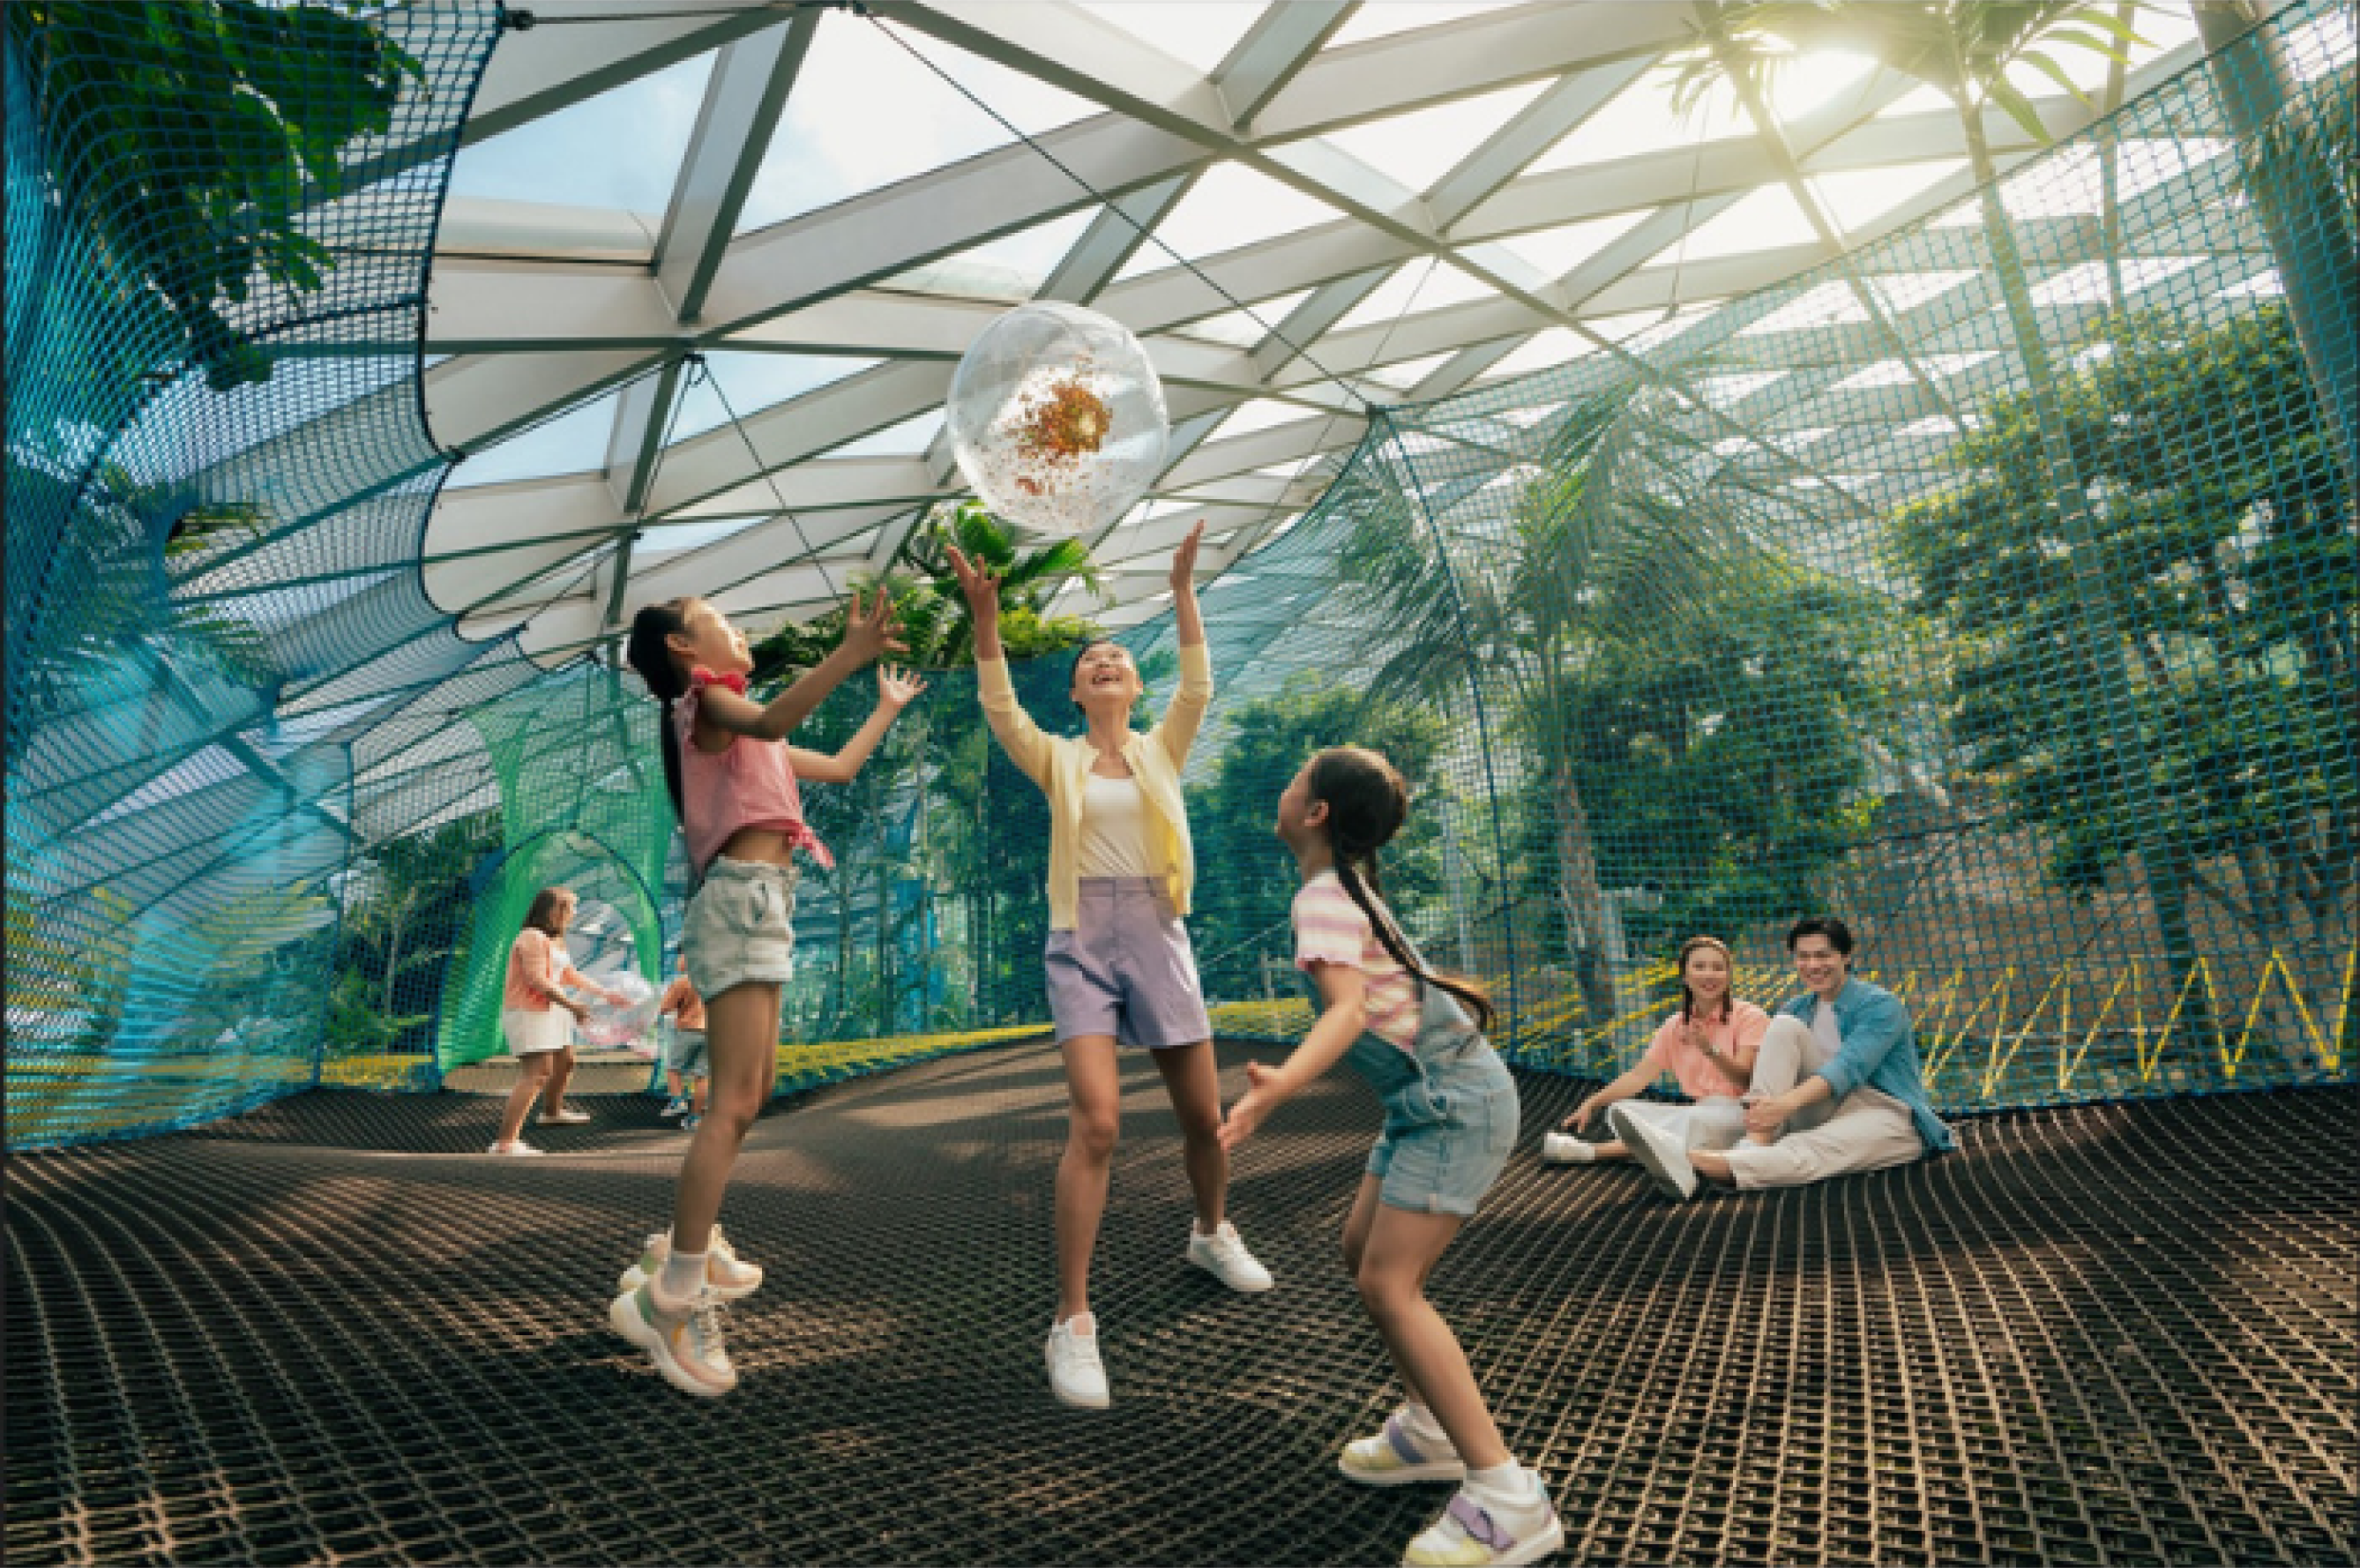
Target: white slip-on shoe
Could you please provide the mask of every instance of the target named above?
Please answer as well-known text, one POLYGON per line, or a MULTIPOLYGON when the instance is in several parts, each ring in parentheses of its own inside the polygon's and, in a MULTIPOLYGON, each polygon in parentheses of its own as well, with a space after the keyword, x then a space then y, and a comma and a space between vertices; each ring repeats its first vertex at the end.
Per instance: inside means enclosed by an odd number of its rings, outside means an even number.
POLYGON ((1634 1159, 1645 1170, 1659 1191, 1675 1202, 1684 1201, 1694 1194, 1699 1179, 1688 1156, 1685 1142, 1656 1124, 1617 1106, 1609 1111, 1609 1124, 1634 1159))
POLYGON ((1232 1290, 1249 1293, 1269 1290, 1274 1283, 1272 1274, 1251 1255, 1232 1224, 1225 1220, 1211 1236, 1192 1229, 1186 1253, 1186 1261, 1215 1275, 1232 1290))

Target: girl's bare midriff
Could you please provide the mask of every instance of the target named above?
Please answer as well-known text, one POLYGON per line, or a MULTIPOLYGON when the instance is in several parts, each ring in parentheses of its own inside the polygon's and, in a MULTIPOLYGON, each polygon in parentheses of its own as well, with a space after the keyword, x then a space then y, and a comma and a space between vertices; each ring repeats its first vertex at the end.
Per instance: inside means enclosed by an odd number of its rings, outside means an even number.
POLYGON ((789 834, 777 829, 750 826, 738 830, 725 843, 719 852, 720 856, 740 861, 786 866, 791 865, 794 847, 789 834))

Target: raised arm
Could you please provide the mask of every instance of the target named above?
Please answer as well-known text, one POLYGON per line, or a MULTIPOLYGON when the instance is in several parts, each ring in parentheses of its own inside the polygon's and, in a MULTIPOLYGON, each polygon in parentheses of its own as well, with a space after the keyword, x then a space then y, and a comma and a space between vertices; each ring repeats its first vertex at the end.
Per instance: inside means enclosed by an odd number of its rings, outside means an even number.
POLYGON ((1183 767, 1214 694, 1208 648, 1194 582, 1197 553, 1206 525, 1200 518, 1175 554, 1170 574, 1179 646, 1180 686, 1166 713, 1151 734, 1165 749, 1175 768, 1183 767))
POLYGON ((1273 1110, 1336 1064, 1366 1027, 1365 977, 1359 967, 1322 961, 1310 966, 1322 1000, 1322 1011, 1310 1032, 1279 1068, 1248 1062, 1249 1091, 1232 1105, 1218 1135, 1224 1149, 1233 1149, 1250 1137, 1273 1110))
POLYGON ((1053 746, 1017 701, 999 630, 1000 581, 997 576, 983 571, 954 545, 947 552, 968 607, 974 636, 978 700, 992 733, 1018 768, 1037 783, 1045 786, 1053 746))
POLYGON ((912 672, 883 665, 878 670, 880 700, 869 719, 846 746, 832 755, 790 746, 790 763, 797 778, 817 782, 840 784, 852 782, 902 710, 927 689, 926 682, 912 672))
POLYGON ((806 671, 767 704, 759 704, 723 687, 705 687, 697 713, 700 727, 708 722, 722 732, 772 741, 781 740, 804 721, 847 675, 885 654, 905 651, 888 594, 880 586, 872 605, 864 612, 861 593, 854 593, 843 638, 825 659, 806 671))

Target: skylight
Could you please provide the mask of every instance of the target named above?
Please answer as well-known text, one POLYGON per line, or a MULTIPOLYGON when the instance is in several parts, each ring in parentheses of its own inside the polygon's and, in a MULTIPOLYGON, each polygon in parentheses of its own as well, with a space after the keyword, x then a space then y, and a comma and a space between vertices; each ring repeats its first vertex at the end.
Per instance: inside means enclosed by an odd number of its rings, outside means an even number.
POLYGON ((603 468, 611 440, 617 394, 610 393, 475 452, 452 471, 444 488, 452 490, 519 480, 591 472, 603 468))
POLYGON ((716 351, 706 354, 706 366, 712 384, 700 377, 683 393, 670 436, 676 443, 726 424, 730 408, 741 419, 871 367, 877 361, 844 356, 716 351))
POLYGON ((716 56, 708 53, 608 90, 521 126, 461 148, 452 164, 450 196, 592 207, 660 217, 667 211, 680 166, 694 130, 716 56))
POLYGON ((1341 211, 1243 165, 1226 161, 1207 169, 1117 275, 1118 279, 1157 272, 1174 265, 1173 253, 1191 261, 1341 219, 1341 211))
POLYGON ((1496 289, 1450 263, 1419 260, 1404 263, 1377 289, 1338 321, 1333 331, 1339 332, 1370 325, 1390 323, 1407 315, 1415 315, 1474 299, 1497 297, 1496 289))
POLYGON ((1616 160, 1646 153, 1692 147, 1753 134, 1732 90, 1722 84, 1711 87, 1690 113, 1683 116, 1672 104, 1673 73, 1666 69, 1651 70, 1526 168, 1526 175, 1616 160))
MULTIPOLYGON (((2105 263, 2084 263, 2061 271, 2031 289, 2032 303, 2041 306, 2105 302, 2112 297, 2113 273, 2105 263)), ((2117 264, 2124 293, 2132 294, 2200 264, 2200 258, 2183 257, 2125 257, 2117 264)))
POLYGON ((1118 3, 1085 0, 1082 8, 1166 54, 1195 68, 1201 74, 1210 74, 1265 9, 1262 0, 1121 0, 1118 3))
POLYGON ((1445 24, 1517 4, 1523 0, 1364 0, 1331 38, 1328 46, 1331 49, 1379 38, 1445 24))
POLYGON ((1817 244, 1817 235, 1801 206, 1784 185, 1760 187, 1650 259, 1649 267, 1666 267, 1752 253, 1778 246, 1817 244))
POLYGON ((756 230, 1008 144, 1013 136, 926 64, 931 60, 1024 133, 1035 136, 1098 112, 1094 104, 1061 90, 904 28, 887 36, 882 24, 832 11, 823 16, 739 218, 738 232, 756 230))
POLYGON ((1426 191, 1550 85, 1546 79, 1328 133, 1326 141, 1413 191, 1426 191))
POLYGON ((1239 347, 1251 347, 1261 343, 1270 331, 1282 324, 1286 315, 1308 298, 1313 290, 1306 289, 1257 302, 1249 302, 1247 309, 1232 310, 1172 329, 1177 334, 1239 347))
POLYGON ((1606 248, 1652 213, 1644 210, 1508 236, 1501 242, 1506 248, 1552 278, 1561 278, 1606 248))

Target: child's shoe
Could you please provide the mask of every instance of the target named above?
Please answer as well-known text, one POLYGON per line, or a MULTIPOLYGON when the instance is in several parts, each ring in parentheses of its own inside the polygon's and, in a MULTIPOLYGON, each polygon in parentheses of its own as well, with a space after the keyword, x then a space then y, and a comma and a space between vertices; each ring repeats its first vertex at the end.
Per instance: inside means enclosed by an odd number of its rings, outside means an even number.
POLYGON ((690 1103, 685 1096, 674 1096, 662 1108, 659 1114, 661 1119, 671 1119, 680 1117, 685 1115, 690 1109, 690 1103))
POLYGON ((689 1113, 681 1117, 679 1125, 682 1130, 694 1132, 702 1123, 704 1117, 698 1114, 689 1113))
POLYGON ((495 1142, 488 1147, 487 1153, 497 1156, 510 1157, 535 1157, 543 1155, 545 1151, 518 1139, 508 1143, 495 1142))
POLYGON ((1192 1230, 1185 1255, 1188 1262, 1215 1275, 1232 1290, 1249 1293, 1269 1290, 1274 1282, 1272 1275, 1248 1250, 1233 1225, 1225 1220, 1212 1235, 1192 1230))
MULTIPOLYGON (((734 1301, 750 1294, 761 1284, 765 1271, 759 1266, 741 1261, 717 1225, 713 1227, 708 1244, 705 1282, 721 1301, 734 1301)), ((620 1277, 617 1289, 626 1293, 635 1291, 650 1277, 658 1273, 670 1254, 669 1231, 650 1233, 639 1259, 620 1277)))
POLYGON ((586 1113, 570 1107, 554 1114, 544 1112, 539 1114, 536 1118, 539 1124, 544 1126, 578 1126, 589 1124, 594 1118, 586 1113))
POLYGON ((1405 1404, 1393 1412, 1379 1433, 1347 1444, 1338 1458, 1338 1469, 1348 1478, 1364 1485, 1387 1486, 1430 1481, 1463 1479, 1466 1468, 1446 1435, 1418 1432, 1410 1407, 1405 1404))
POLYGON ((1110 1404, 1109 1385, 1098 1352, 1094 1315, 1085 1313, 1054 1324, 1046 1345, 1045 1356, 1053 1393, 1062 1403, 1075 1408, 1103 1409, 1110 1404))
POLYGON ((1537 1476, 1524 1472, 1529 1495, 1522 1499, 1502 1499, 1464 1485, 1433 1525, 1411 1542, 1404 1559, 1405 1568, 1502 1568, 1537 1563, 1563 1548, 1564 1529, 1537 1476))
POLYGON ((1544 1135, 1539 1158, 1544 1164, 1561 1165, 1593 1163, 1596 1160, 1596 1145, 1568 1134, 1553 1132, 1544 1135))
POLYGON ((699 1397, 718 1397, 735 1388, 738 1377, 728 1357, 720 1324, 721 1301, 709 1288, 699 1290, 691 1301, 675 1307, 660 1306, 655 1296, 656 1279, 645 1279, 636 1290, 619 1295, 610 1306, 609 1322, 615 1332, 650 1354, 659 1372, 676 1388, 699 1397))

